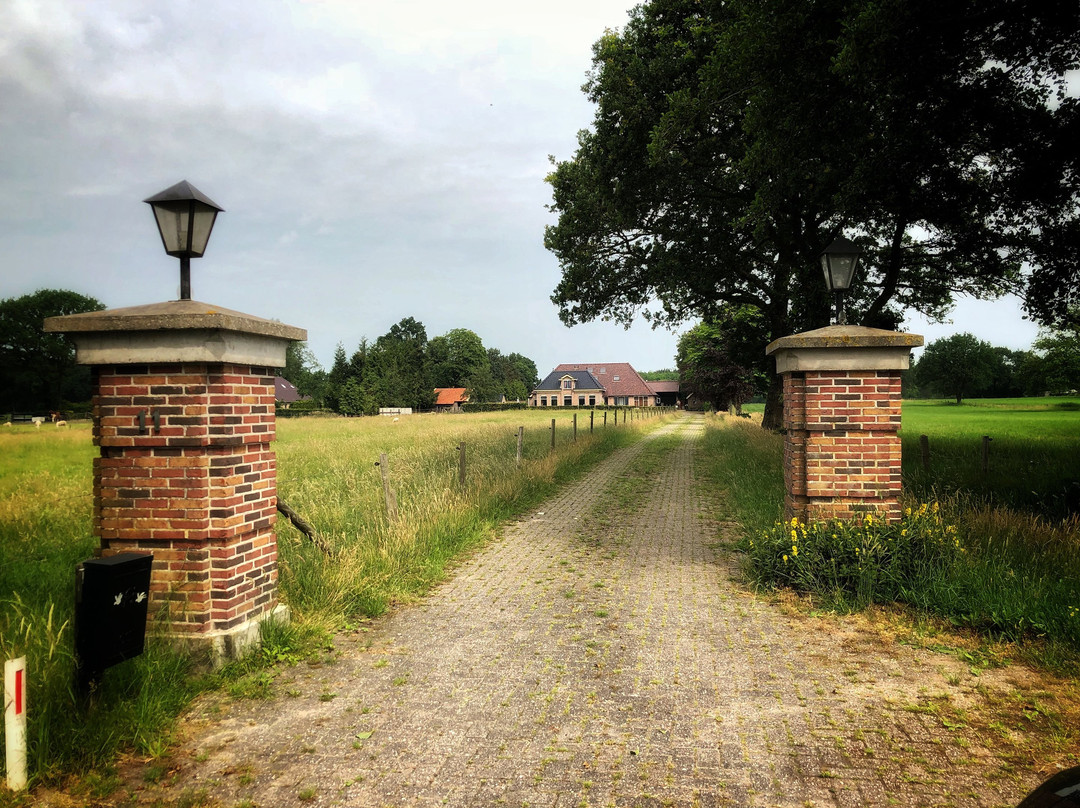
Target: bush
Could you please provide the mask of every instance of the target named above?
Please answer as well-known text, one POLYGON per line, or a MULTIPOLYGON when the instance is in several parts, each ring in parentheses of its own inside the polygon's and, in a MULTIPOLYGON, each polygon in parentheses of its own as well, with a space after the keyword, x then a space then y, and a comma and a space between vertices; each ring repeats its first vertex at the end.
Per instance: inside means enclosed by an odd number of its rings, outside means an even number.
MULTIPOLYGON (((947 617, 954 625, 970 627, 1007 640, 1037 639, 1061 650, 1062 657, 1075 660, 1080 643, 1080 590, 1075 574, 1076 558, 1060 558, 1049 540, 1041 547, 1010 548, 1007 536, 981 537, 957 528, 936 502, 907 508, 901 521, 890 524, 868 514, 860 523, 835 521, 805 524, 795 519, 777 523, 754 538, 743 539, 749 557, 751 578, 767 586, 783 586, 820 595, 837 607, 859 610, 873 603, 900 602, 947 617)), ((948 513, 965 521, 968 531, 974 526, 970 514, 951 506, 948 513)))
POLYGON ((888 524, 868 513, 860 522, 836 521, 806 524, 794 518, 787 522, 778 522, 757 539, 749 538, 747 547, 755 575, 761 582, 824 594, 839 602, 861 609, 871 603, 912 599, 913 589, 926 579, 948 576, 966 552, 958 537, 956 528, 943 520, 937 503, 907 509, 901 521, 888 524))
POLYGON ((499 412, 529 409, 527 402, 466 402, 460 405, 461 410, 466 413, 491 412, 499 412))

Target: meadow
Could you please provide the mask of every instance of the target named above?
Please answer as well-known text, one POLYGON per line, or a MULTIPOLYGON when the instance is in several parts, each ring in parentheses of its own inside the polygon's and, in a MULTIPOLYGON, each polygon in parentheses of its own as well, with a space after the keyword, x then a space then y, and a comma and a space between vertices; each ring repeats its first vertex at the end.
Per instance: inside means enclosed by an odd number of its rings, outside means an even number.
POLYGON ((262 653, 216 673, 192 669, 191 661, 151 638, 145 655, 110 669, 91 699, 83 701, 73 691, 72 620, 75 565, 92 554, 97 544, 91 533, 93 447, 88 423, 73 423, 70 428, 15 426, 0 431, 0 653, 6 658, 28 656, 31 782, 55 780, 69 772, 95 769, 100 773, 81 777, 78 788, 91 789, 120 749, 153 758, 169 748, 177 715, 196 693, 218 686, 251 693, 273 680, 264 669, 271 662, 316 656, 332 645, 332 631, 416 597, 443 577, 449 563, 496 535, 499 524, 549 495, 561 482, 585 472, 593 463, 662 422, 662 416, 614 424, 613 414, 596 413, 594 434, 589 434, 589 411, 578 411, 578 440, 573 440, 572 411, 529 411, 464 415, 420 415, 391 418, 303 418, 278 421, 279 496, 315 528, 327 554, 282 518, 277 525, 282 596, 292 609, 293 625, 268 630, 262 653), (378 458, 388 455, 389 477, 399 505, 397 519, 388 518, 378 458), (458 483, 460 444, 465 443, 466 485, 458 483), (516 464, 517 426, 524 426, 523 463, 516 464), (556 419, 556 450, 550 448, 552 417, 556 419))
POLYGON ((1048 397, 1013 399, 972 399, 959 406, 947 400, 910 400, 904 402, 902 439, 905 487, 914 497, 926 499, 938 496, 965 496, 985 505, 998 506, 1058 521, 1080 512, 1080 398, 1048 397), (923 469, 918 436, 925 434, 929 437, 930 467, 923 469), (984 472, 982 461, 983 436, 990 436, 988 469, 984 472))
POLYGON ((749 575, 764 587, 789 586, 842 610, 861 608, 869 604, 900 602, 995 639, 1014 642, 1029 659, 1056 670, 1080 671, 1080 518, 1069 493, 1080 468, 1080 401, 1074 398, 978 401, 959 406, 943 402, 903 402, 903 504, 910 511, 899 525, 793 525, 782 521, 782 436, 769 434, 741 419, 711 418, 699 464, 708 485, 724 495, 728 517, 740 522, 749 575), (982 435, 992 436, 990 472, 981 471, 982 435), (929 470, 923 468, 918 439, 926 433, 932 450, 929 470))

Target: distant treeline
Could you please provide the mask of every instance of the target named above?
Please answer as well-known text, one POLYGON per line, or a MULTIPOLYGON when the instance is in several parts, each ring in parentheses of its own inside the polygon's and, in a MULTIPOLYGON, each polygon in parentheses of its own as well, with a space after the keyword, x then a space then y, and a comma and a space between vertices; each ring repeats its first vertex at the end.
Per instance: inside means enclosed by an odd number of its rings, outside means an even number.
POLYGON ((289 349, 286 367, 281 374, 296 386, 301 395, 311 398, 312 405, 349 415, 373 414, 381 407, 410 407, 417 411, 431 409, 435 400, 434 388, 465 388, 471 402, 524 401, 538 382, 537 368, 532 360, 518 353, 503 354, 496 348, 485 348, 480 337, 471 330, 458 328, 429 340, 423 324, 411 317, 405 317, 372 343, 364 337, 350 356, 342 344, 338 344, 331 369, 327 371, 322 368, 305 343, 294 343, 289 349))
POLYGON ((919 358, 903 376, 903 393, 906 398, 954 398, 958 404, 965 398, 1002 398, 1067 393, 1080 389, 1080 335, 1077 328, 1043 332, 1028 351, 996 347, 968 333, 958 334, 929 343, 919 358))

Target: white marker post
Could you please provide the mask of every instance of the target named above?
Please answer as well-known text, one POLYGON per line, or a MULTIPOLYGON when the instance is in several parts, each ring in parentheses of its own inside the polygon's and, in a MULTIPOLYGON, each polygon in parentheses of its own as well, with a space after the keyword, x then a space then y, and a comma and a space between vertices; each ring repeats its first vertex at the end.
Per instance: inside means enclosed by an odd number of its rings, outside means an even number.
POLYGON ((27 784, 26 756, 27 736, 26 713, 26 660, 24 656, 16 659, 6 661, 4 671, 4 698, 6 763, 8 787, 13 791, 23 790, 27 784))

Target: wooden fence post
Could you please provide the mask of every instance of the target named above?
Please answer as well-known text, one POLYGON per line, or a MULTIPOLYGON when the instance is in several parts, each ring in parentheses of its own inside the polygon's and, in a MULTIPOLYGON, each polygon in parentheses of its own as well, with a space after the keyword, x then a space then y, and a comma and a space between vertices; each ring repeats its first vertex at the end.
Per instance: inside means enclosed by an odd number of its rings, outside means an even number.
POLYGON ((982 440, 982 471, 984 474, 988 473, 990 465, 990 444, 992 437, 983 435, 982 440))
POLYGON ((556 440, 556 419, 553 418, 551 421, 550 434, 550 448, 553 449, 555 448, 556 440))
POLYGON ((924 471, 929 471, 930 463, 930 455, 929 440, 927 435, 921 434, 919 440, 922 467, 924 471))
POLYGON ((524 427, 520 425, 517 432, 517 445, 516 462, 518 467, 520 467, 522 462, 523 448, 523 437, 524 427))
POLYGON ((466 446, 465 441, 462 441, 457 448, 459 452, 459 466, 458 473, 460 486, 464 488, 466 480, 466 446))
POLYGON ((606 409, 603 414, 603 425, 606 430, 607 413, 606 409))
POLYGON ((590 413, 590 422, 589 429, 591 435, 594 429, 594 418, 595 410, 591 408, 590 413))
POLYGON ((577 411, 573 415, 573 441, 576 442, 577 440, 577 411))
POLYGON ((390 485, 389 475, 388 458, 386 453, 380 453, 379 460, 374 464, 380 468, 385 502, 387 511, 388 519, 392 522, 396 521, 398 516, 397 507, 396 496, 390 485))

